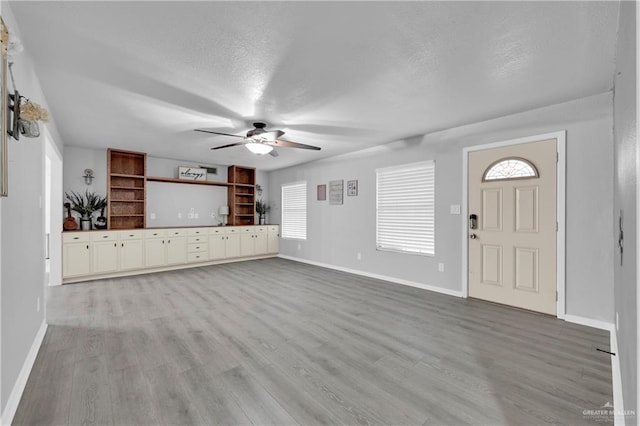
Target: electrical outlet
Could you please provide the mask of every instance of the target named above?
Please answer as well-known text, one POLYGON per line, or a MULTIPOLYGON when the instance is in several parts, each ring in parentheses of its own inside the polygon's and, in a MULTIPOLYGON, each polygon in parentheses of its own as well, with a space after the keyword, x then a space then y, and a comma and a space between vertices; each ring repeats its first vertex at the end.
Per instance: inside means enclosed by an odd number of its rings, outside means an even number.
POLYGON ((38 297, 37 300, 37 312, 40 312, 40 297, 38 297))
POLYGON ((301 245, 302 244, 298 243, 297 248, 298 251, 302 250, 301 249, 301 245))
POLYGON ((199 217, 199 213, 195 213, 194 216, 195 219, 198 219, 199 217))
POLYGON ((454 204, 456 205, 450 205, 450 214, 454 215, 458 215, 461 214, 461 209, 460 205, 454 204))
POLYGON ((178 213, 178 219, 182 219, 182 213, 178 213))
POLYGON ((362 256, 360 252, 358 252, 357 255, 357 260, 362 260, 362 256))
POLYGON ((150 212, 150 218, 151 220, 155 220, 156 218, 156 214, 152 212, 151 214, 150 212))
POLYGON ((216 219, 216 216, 214 212, 212 212, 210 216, 211 216, 212 219, 216 219))
POLYGON ((445 264, 443 263, 438 263, 438 271, 440 272, 444 272, 445 270, 445 264))

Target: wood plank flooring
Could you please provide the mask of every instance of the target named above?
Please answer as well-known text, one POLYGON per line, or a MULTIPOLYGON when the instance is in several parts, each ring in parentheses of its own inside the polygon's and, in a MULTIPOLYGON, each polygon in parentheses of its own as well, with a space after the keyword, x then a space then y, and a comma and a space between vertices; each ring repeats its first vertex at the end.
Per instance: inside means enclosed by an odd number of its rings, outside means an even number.
POLYGON ((583 410, 594 410, 613 400, 609 356, 594 349, 610 347, 608 333, 540 315, 472 300, 467 300, 275 258, 69 285, 51 289, 48 310, 49 327, 15 417, 14 424, 124 425, 251 424, 265 425, 374 424, 412 425, 451 424, 585 424, 596 420, 583 416, 583 410))

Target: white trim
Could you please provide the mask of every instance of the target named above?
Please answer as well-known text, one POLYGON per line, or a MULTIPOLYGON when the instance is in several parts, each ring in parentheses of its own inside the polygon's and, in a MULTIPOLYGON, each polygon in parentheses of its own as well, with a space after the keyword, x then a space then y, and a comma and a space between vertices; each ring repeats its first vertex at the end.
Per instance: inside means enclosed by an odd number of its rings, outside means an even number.
POLYGON ((463 297, 462 293, 458 291, 421 283, 369 272, 347 268, 329 264, 305 259, 281 254, 280 253, 277 257, 289 260, 321 267, 339 271, 367 277, 386 281, 407 286, 418 288, 443 294, 456 297, 463 297))
POLYGON ((550 133, 468 147, 462 149, 463 162, 462 173, 462 213, 461 218, 463 254, 462 259, 462 297, 468 297, 468 246, 467 231, 468 205, 468 156, 470 152, 551 139, 556 139, 558 156, 557 171, 557 200, 556 204, 558 228, 557 237, 557 289, 558 295, 557 308, 557 318, 564 319, 566 315, 565 289, 566 285, 565 278, 565 245, 566 197, 566 130, 550 133))
POLYGON ((615 324, 574 315, 567 314, 564 318, 565 321, 603 330, 609 331, 610 337, 610 351, 616 355, 610 355, 611 361, 612 382, 613 394, 614 416, 614 422, 615 426, 625 426, 624 406, 621 375, 620 364, 620 357, 618 349, 617 334, 615 324))
POLYGON ((48 326, 44 319, 36 335, 12 390, 9 396, 5 409, 2 413, 0 420, 0 425, 10 425, 13 421, 19 403, 36 359, 38 353, 45 336, 48 326))

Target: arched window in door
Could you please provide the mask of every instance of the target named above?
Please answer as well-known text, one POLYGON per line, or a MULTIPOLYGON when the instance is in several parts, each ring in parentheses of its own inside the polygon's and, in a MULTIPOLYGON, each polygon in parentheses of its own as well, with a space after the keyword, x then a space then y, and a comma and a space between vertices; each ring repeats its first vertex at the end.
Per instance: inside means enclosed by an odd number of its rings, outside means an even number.
POLYGON ((488 167, 483 176, 483 182, 490 181, 515 179, 538 178, 539 174, 536 167, 526 159, 514 157, 509 157, 498 160, 488 167))

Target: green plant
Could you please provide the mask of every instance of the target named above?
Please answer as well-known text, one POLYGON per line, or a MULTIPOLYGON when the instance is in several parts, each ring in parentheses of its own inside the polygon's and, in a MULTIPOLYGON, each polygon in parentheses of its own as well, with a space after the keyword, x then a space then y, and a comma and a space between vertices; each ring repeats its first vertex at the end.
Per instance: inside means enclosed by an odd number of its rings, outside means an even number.
POLYGON ((89 217, 94 212, 106 207, 107 203, 107 197, 102 197, 95 193, 90 193, 87 189, 84 195, 73 191, 70 194, 65 192, 66 199, 71 203, 71 209, 79 214, 83 217, 89 217))
POLYGON ((265 214, 270 210, 270 206, 260 199, 256 201, 256 212, 261 216, 265 214))

